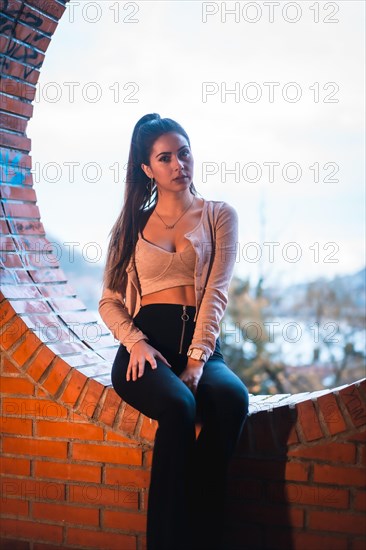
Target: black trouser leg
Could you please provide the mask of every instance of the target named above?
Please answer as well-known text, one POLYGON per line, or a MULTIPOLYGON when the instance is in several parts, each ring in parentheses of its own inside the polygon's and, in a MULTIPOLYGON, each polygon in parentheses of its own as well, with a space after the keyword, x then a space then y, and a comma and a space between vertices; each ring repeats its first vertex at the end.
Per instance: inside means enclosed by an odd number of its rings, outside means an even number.
POLYGON ((155 370, 146 362, 144 375, 135 381, 126 381, 126 373, 130 355, 122 344, 119 348, 112 369, 112 382, 116 391, 125 401, 145 415, 158 421, 153 454, 147 516, 147 550, 221 550, 227 468, 244 424, 248 407, 248 392, 242 381, 227 366, 221 353, 218 338, 214 353, 205 364, 195 397, 179 377, 187 362, 186 352, 194 331, 193 315, 195 309, 189 305, 190 320, 185 329, 183 352, 179 354, 182 322, 181 318, 182 308, 181 304, 153 304, 141 308, 134 320, 136 325, 148 335, 151 344, 163 354, 172 365, 172 370, 159 359, 155 370), (195 424, 197 413, 203 426, 196 442, 195 424))

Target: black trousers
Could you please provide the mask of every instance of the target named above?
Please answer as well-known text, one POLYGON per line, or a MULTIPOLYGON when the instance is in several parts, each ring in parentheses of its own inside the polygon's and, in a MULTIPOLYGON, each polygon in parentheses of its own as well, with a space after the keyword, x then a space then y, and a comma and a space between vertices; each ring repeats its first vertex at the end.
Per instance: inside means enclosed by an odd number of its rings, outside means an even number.
POLYGON ((174 549, 195 550, 223 550, 222 537, 225 512, 224 507, 228 465, 241 433, 248 412, 248 392, 246 386, 234 372, 228 367, 220 350, 220 338, 217 339, 214 353, 205 364, 195 395, 179 377, 187 362, 187 349, 191 342, 195 326, 194 318, 195 306, 186 306, 187 320, 182 319, 183 308, 181 304, 158 303, 142 306, 133 322, 149 337, 151 345, 158 349, 171 364, 171 368, 157 358, 157 369, 153 369, 146 360, 144 375, 135 381, 125 379, 130 356, 124 345, 120 345, 112 367, 112 383, 115 390, 125 401, 148 417, 158 421, 153 453, 147 515, 147 550, 170 550, 174 549), (196 440, 195 422, 201 422, 202 428, 196 440))

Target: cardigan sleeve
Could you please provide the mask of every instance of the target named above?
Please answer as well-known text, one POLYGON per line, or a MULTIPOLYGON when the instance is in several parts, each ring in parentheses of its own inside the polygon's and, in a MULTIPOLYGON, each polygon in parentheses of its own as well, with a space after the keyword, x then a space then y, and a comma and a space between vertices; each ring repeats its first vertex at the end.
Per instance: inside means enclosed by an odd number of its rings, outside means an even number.
POLYGON ((196 321, 195 328, 191 343, 188 349, 195 348, 199 348, 205 351, 206 355, 206 360, 213 354, 215 347, 216 339, 220 334, 220 324, 227 306, 229 285, 232 277, 236 256, 238 244, 238 216, 236 211, 232 206, 225 202, 223 202, 218 215, 216 226, 214 233, 213 260, 212 267, 205 285, 202 299, 196 321))
POLYGON ((122 343, 130 353, 133 344, 142 339, 148 340, 148 336, 143 333, 133 322, 133 320, 126 308, 121 293, 113 291, 110 289, 104 287, 98 307, 98 311, 105 324, 110 330, 114 337, 122 343))

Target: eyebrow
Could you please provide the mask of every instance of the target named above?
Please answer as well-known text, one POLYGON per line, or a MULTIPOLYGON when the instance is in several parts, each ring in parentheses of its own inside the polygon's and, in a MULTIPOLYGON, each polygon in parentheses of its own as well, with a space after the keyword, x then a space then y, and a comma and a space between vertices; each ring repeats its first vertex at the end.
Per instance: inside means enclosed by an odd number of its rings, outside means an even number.
MULTIPOLYGON (((171 154, 171 152, 162 152, 157 155, 156 154, 156 158, 161 155, 171 154)), ((184 145, 177 150, 179 151, 184 148, 189 148, 189 146, 188 145, 184 145)))

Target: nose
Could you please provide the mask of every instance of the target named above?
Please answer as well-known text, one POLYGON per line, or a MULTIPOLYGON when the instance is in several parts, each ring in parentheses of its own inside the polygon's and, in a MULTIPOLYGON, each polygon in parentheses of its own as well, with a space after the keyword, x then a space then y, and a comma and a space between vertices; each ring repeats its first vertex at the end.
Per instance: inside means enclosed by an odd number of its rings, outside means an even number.
POLYGON ((175 156, 175 168, 176 170, 181 171, 184 167, 184 159, 179 159, 179 157, 175 156))

